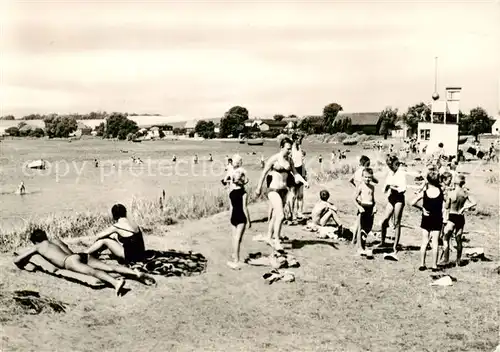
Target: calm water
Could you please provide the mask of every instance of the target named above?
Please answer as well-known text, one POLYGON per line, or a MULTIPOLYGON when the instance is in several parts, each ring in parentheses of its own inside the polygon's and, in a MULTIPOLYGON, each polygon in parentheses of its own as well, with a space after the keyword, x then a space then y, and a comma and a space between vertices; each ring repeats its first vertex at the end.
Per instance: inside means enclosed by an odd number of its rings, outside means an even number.
MULTIPOLYGON (((278 150, 277 142, 266 142, 264 146, 248 146, 233 142, 207 141, 160 141, 136 143, 95 139, 73 141, 35 140, 3 140, 0 144, 1 151, 0 170, 0 225, 4 227, 31 217, 37 217, 54 213, 58 214, 87 211, 108 211, 111 205, 118 201, 128 206, 134 197, 153 199, 160 196, 163 190, 170 196, 199 192, 205 189, 212 190, 221 186, 219 181, 224 173, 224 159, 226 155, 231 156, 235 153, 240 153, 244 159, 244 166, 247 170, 252 183, 256 182, 260 174, 260 154, 267 158, 278 150), (48 161, 48 168, 44 170, 31 170, 26 168, 26 162, 41 159, 48 161), (28 193, 22 197, 14 193, 21 179, 24 181, 28 193), (140 157, 144 164, 133 164, 131 156, 140 157), (196 166, 192 160, 195 153, 199 156, 199 162, 196 166), (177 155, 177 163, 173 164, 171 160, 173 154, 177 155), (207 161, 209 153, 213 154, 214 162, 207 161), (99 167, 95 167, 94 158, 99 160, 99 167)), ((318 157, 322 153, 325 166, 328 162, 333 145, 329 144, 305 144, 309 168, 319 168, 318 157)), ((355 150, 351 147, 351 155, 356 154, 355 150)))

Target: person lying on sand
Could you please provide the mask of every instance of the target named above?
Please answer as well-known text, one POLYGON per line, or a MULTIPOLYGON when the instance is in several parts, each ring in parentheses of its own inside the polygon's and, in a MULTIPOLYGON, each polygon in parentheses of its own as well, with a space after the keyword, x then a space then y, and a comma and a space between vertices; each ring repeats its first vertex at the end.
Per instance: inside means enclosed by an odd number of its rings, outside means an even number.
POLYGON ((141 228, 134 222, 127 218, 127 211, 124 205, 120 204, 115 204, 111 210, 115 223, 102 231, 97 235, 97 241, 84 252, 88 254, 98 253, 108 248, 114 256, 124 260, 127 264, 142 260, 145 253, 145 246, 141 228))
POLYGON ((33 255, 38 254, 55 266, 61 269, 66 269, 74 272, 92 276, 112 285, 115 289, 116 294, 120 295, 125 283, 124 278, 116 279, 107 273, 110 272, 133 276, 142 281, 148 280, 154 282, 154 279, 146 275, 123 266, 115 265, 109 265, 84 253, 74 253, 65 243, 58 239, 49 241, 46 232, 40 229, 35 229, 30 236, 30 240, 35 246, 15 258, 14 264, 22 270, 33 255))

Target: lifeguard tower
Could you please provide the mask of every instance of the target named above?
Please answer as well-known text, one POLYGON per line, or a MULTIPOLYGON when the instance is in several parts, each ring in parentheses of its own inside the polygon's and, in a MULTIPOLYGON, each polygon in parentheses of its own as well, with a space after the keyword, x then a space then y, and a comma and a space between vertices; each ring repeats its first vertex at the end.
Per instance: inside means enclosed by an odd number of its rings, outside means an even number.
POLYGON ((439 99, 439 95, 437 91, 437 57, 436 60, 436 68, 435 91, 432 97, 433 101, 431 107, 431 122, 419 122, 417 137, 421 150, 426 146, 426 154, 431 154, 437 150, 440 143, 442 143, 444 152, 447 156, 457 156, 459 135, 458 136, 459 113, 459 109, 461 94, 461 87, 447 87, 444 101, 439 99))

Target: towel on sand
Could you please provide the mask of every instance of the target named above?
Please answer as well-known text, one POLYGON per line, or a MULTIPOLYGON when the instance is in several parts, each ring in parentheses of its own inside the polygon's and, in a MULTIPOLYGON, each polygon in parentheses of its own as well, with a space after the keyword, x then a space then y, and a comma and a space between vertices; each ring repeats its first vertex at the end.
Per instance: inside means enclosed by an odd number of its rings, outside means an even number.
POLYGON ((24 268, 24 270, 32 272, 38 271, 43 272, 56 277, 65 279, 69 281, 81 284, 94 289, 99 289, 103 288, 107 286, 104 282, 94 277, 87 275, 78 273, 64 269, 60 269, 55 266, 48 261, 39 254, 34 254, 30 259, 28 264, 24 268))
POLYGON ((267 256, 263 256, 261 252, 252 253, 245 259, 245 263, 256 266, 269 266, 275 269, 288 268, 295 268, 300 267, 300 263, 291 255, 281 250, 279 251, 274 251, 271 255, 267 256))
POLYGON ((175 276, 190 276, 203 273, 206 269, 207 265, 207 259, 201 253, 183 252, 173 250, 163 251, 147 250, 143 260, 129 265, 132 268, 148 274, 166 276, 166 277, 175 276))

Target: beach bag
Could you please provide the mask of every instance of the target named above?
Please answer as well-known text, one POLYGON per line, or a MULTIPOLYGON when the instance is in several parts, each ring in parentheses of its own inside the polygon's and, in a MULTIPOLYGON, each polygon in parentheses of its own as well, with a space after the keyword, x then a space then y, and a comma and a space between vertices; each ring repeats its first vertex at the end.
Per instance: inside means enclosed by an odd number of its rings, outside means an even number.
POLYGON ((476 155, 477 151, 475 148, 471 147, 470 146, 467 150, 467 154, 468 153, 472 155, 476 155))

